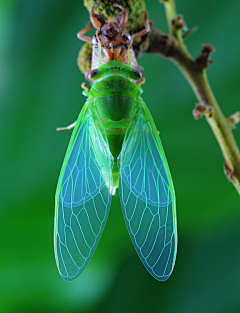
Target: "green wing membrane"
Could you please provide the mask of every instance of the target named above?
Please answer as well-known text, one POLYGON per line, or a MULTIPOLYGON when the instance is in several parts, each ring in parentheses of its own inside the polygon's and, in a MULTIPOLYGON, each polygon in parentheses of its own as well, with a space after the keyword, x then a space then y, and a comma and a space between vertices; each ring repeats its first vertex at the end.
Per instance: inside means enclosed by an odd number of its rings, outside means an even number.
POLYGON ((165 280, 170 276, 174 266, 176 256, 177 238, 175 204, 175 195, 170 172, 168 166, 164 152, 155 126, 149 111, 143 101, 139 98, 138 103, 139 109, 132 120, 126 134, 121 153, 118 159, 119 165, 119 189, 122 208, 125 221, 131 238, 141 260, 152 276, 161 281, 165 280))
POLYGON ((112 157, 109 148, 107 138, 101 134, 96 126, 89 107, 90 103, 87 103, 80 114, 72 135, 62 168, 58 184, 56 196, 55 222, 54 241, 56 262, 61 276, 67 281, 71 281, 77 278, 83 271, 89 262, 95 250, 107 220, 111 202, 111 195, 109 191, 109 186, 112 186, 112 157))

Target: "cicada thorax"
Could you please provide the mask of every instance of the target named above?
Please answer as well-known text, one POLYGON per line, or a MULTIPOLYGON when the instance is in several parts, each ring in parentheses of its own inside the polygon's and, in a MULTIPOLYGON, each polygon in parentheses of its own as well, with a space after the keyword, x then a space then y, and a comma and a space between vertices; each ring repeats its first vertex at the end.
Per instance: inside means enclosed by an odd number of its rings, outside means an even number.
POLYGON ((136 108, 136 99, 138 99, 141 93, 139 86, 135 83, 139 78, 139 71, 128 66, 119 61, 113 60, 95 70, 96 74, 92 78, 94 82, 88 94, 94 99, 91 109, 94 115, 94 119, 99 129, 103 135, 106 134, 110 150, 114 160, 112 172, 113 176, 113 187, 118 188, 118 178, 119 174, 118 161, 118 157, 121 151, 124 138, 130 122, 135 114, 136 108))
MULTIPOLYGON (((147 13, 145 17, 145 29, 137 33, 132 35, 132 36, 124 31, 128 21, 128 14, 126 10, 123 6, 116 4, 112 5, 122 10, 121 12, 115 16, 115 19, 111 19, 106 22, 104 18, 101 14, 95 12, 96 8, 101 4, 97 4, 92 8, 90 15, 90 22, 88 26, 84 29, 78 33, 78 38, 84 41, 91 42, 92 44, 92 49, 91 68, 85 72, 86 79, 90 71, 99 67, 100 63, 105 64, 113 60, 119 61, 125 64, 131 64, 131 67, 137 69, 141 71, 144 70, 138 64, 132 45, 133 40, 137 38, 141 37, 147 34, 150 29, 147 13), (91 29, 91 24, 97 29, 96 34, 92 38, 84 35, 87 31, 91 29)), ((81 64, 78 65, 81 67, 81 64)))

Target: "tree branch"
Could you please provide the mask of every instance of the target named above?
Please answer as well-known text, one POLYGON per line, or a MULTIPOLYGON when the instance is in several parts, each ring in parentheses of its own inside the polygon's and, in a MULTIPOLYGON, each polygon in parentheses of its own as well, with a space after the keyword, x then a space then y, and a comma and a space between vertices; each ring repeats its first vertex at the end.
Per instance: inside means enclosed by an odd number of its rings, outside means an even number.
POLYGON ((225 160, 224 166, 224 170, 227 177, 232 183, 240 195, 240 157, 239 150, 232 133, 232 128, 240 121, 240 115, 238 111, 228 119, 225 118, 217 102, 209 84, 206 73, 206 69, 212 61, 210 58, 211 53, 215 50, 209 45, 204 45, 199 56, 194 60, 189 53, 182 39, 182 29, 185 24, 176 13, 174 0, 162 1, 164 4, 169 27, 170 34, 165 34, 156 29, 153 29, 150 35, 150 44, 146 52, 151 53, 156 53, 173 61, 183 74, 192 88, 200 104, 193 110, 194 117, 198 118, 204 115, 214 134, 219 144, 225 160))

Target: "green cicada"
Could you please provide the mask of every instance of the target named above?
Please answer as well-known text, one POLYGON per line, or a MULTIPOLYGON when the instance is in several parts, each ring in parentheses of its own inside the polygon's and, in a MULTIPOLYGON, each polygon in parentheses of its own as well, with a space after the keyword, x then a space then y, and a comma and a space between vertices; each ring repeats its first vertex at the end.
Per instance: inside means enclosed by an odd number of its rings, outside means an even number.
POLYGON ((96 248, 106 223, 110 208, 112 197, 118 188, 124 218, 132 241, 142 262, 151 275, 159 281, 165 281, 171 274, 175 263, 177 246, 177 234, 175 205, 176 201, 172 179, 162 145, 157 130, 150 113, 141 96, 142 91, 140 82, 142 73, 138 70, 115 59, 103 65, 100 60, 100 66, 89 73, 88 77, 93 83, 90 90, 85 89, 84 93, 87 97, 86 102, 80 113, 75 125, 61 170, 56 193, 56 199, 54 245, 56 261, 60 274, 64 280, 71 281, 77 278, 87 266, 96 248))

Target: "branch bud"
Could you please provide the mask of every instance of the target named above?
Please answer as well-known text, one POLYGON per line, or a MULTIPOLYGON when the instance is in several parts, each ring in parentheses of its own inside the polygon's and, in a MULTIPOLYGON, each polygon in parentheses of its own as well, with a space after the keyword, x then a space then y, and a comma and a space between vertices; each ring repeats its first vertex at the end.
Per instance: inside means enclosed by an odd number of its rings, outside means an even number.
POLYGON ((239 111, 235 113, 228 118, 227 121, 228 124, 231 129, 235 129, 237 124, 240 122, 240 111, 239 111))
POLYGON ((203 68, 205 68, 209 67, 209 64, 214 62, 214 61, 210 59, 211 54, 216 50, 213 47, 213 46, 206 44, 207 45, 202 45, 203 48, 202 48, 201 52, 197 58, 195 60, 195 64, 203 68))
POLYGON ((204 115, 207 117, 211 118, 213 114, 213 107, 209 105, 203 104, 196 104, 196 105, 193 111, 192 112, 193 115, 195 119, 199 119, 200 118, 204 115))
POLYGON ((185 23, 182 15, 178 15, 174 18, 173 18, 171 22, 174 27, 177 30, 182 29, 187 26, 186 25, 185 23))

